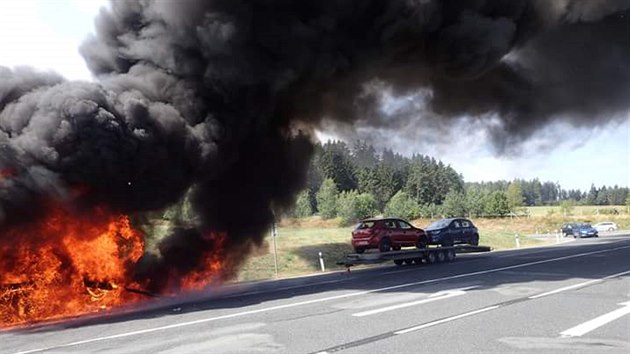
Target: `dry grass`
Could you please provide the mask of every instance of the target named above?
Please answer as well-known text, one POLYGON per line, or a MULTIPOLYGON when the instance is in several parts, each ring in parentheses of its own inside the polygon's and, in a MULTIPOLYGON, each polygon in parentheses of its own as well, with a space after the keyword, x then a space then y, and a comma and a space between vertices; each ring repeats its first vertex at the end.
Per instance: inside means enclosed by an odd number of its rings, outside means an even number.
MULTIPOLYGON (((320 271, 318 253, 322 251, 327 269, 343 269, 334 263, 343 257, 344 253, 352 252, 350 241, 351 227, 339 227, 339 219, 324 220, 315 216, 303 219, 284 219, 279 224, 276 242, 278 262, 278 277, 285 277, 311 273, 320 271)), ((529 217, 490 219, 481 218, 472 220, 480 230, 480 243, 496 249, 509 249, 515 247, 515 234, 519 235, 520 247, 538 246, 555 242, 553 238, 543 241, 526 235, 552 233, 564 222, 576 220, 589 222, 614 221, 625 229, 630 229, 630 216, 626 214, 620 215, 578 215, 565 217, 555 213, 548 213, 537 217, 529 217)), ((268 235, 266 244, 260 252, 247 261, 239 276, 239 280, 251 280, 275 277, 273 250, 273 240, 268 235)), ((412 225, 423 228, 432 221, 428 219, 411 220, 412 225)))

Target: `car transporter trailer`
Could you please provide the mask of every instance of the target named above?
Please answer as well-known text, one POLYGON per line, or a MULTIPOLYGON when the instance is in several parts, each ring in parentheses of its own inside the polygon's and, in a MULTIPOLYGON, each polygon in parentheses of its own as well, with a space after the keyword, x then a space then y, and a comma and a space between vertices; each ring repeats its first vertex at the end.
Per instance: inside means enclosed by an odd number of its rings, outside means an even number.
POLYGON ((417 263, 416 264, 424 263, 431 264, 443 262, 451 262, 455 260, 457 253, 471 253, 488 252, 492 249, 487 246, 459 245, 444 247, 433 247, 421 249, 413 249, 396 251, 380 252, 368 252, 360 254, 354 253, 346 254, 343 259, 337 262, 338 265, 343 265, 349 269, 355 265, 384 263, 385 262, 392 261, 397 265, 417 263))

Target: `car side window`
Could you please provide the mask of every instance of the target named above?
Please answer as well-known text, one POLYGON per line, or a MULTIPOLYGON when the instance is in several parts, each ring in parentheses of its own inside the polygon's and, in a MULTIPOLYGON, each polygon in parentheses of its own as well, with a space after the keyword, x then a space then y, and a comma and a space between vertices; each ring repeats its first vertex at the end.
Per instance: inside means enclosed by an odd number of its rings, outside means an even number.
POLYGON ((461 227, 459 221, 454 221, 452 225, 453 225, 454 228, 459 228, 461 227))
POLYGON ((467 221, 462 221, 461 223, 462 227, 470 227, 470 223, 467 221))
POLYGON ((385 227, 389 229, 395 229, 396 227, 395 223, 392 221, 386 221, 385 223, 385 227))
POLYGON ((403 221, 400 221, 399 219, 398 223, 400 228, 403 229, 411 229, 412 227, 411 225, 403 221))

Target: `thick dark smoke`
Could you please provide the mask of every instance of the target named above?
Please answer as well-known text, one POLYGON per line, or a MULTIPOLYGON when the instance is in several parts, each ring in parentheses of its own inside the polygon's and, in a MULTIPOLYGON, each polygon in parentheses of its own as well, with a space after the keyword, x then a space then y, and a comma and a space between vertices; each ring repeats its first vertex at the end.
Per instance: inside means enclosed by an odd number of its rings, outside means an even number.
POLYGON ((399 118, 382 113, 378 87, 386 88, 396 96, 424 92, 425 110, 442 125, 464 116, 498 120, 491 132, 498 150, 505 151, 557 118, 581 127, 602 124, 630 107, 630 56, 627 0, 549 0, 389 0, 246 0, 115 1, 96 18, 96 34, 79 48, 98 83, 67 82, 56 75, 25 69, 0 69, 0 170, 13 172, 0 180, 0 239, 3 227, 37 217, 41 200, 56 197, 73 206, 104 204, 117 211, 136 214, 162 209, 188 196, 196 216, 196 227, 179 228, 159 246, 162 255, 146 256, 139 276, 148 276, 159 291, 159 274, 195 270, 194 263, 214 242, 205 242, 204 231, 227 231, 230 266, 237 266, 250 246, 258 244, 275 211, 280 212, 292 204, 294 194, 304 186, 305 170, 312 152, 309 131, 324 119, 344 124, 387 125, 399 118))

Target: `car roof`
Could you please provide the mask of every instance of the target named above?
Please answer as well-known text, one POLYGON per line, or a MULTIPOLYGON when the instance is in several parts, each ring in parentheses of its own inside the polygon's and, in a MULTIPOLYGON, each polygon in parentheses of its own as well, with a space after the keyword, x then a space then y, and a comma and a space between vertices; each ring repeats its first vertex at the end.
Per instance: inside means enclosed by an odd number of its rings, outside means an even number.
POLYGON ((385 218, 372 218, 361 220, 361 222, 368 222, 387 221, 403 221, 407 223, 409 223, 409 221, 407 221, 401 218, 389 217, 385 218))
POLYGON ((454 218, 447 218, 436 220, 437 221, 443 221, 441 220, 451 222, 457 220, 463 220, 470 221, 469 219, 462 217, 456 217, 454 218))

